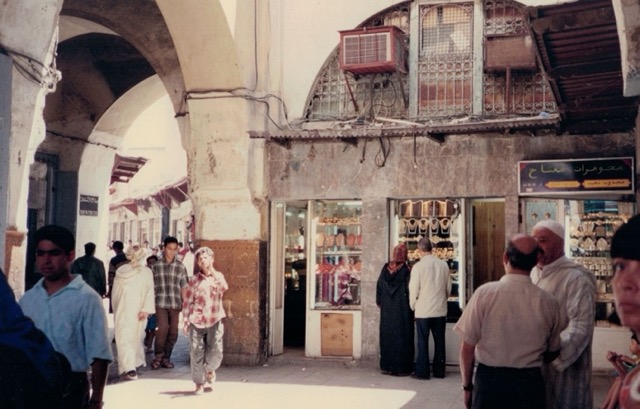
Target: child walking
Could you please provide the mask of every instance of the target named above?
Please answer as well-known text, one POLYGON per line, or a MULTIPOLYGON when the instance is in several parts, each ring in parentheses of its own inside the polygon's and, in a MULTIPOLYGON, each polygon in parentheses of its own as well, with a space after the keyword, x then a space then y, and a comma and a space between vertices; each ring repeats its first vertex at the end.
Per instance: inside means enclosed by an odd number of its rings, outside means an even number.
POLYGON ((192 378, 196 386, 194 394, 202 394, 205 382, 211 384, 215 381, 216 376, 215 372, 221 364, 223 353, 223 338, 224 328, 222 320, 226 315, 223 308, 222 299, 223 293, 228 289, 228 285, 222 273, 213 268, 214 254, 213 250, 207 247, 200 247, 195 254, 195 259, 200 271, 190 279, 185 292, 182 311, 184 324, 184 333, 189 337, 191 370, 192 378))

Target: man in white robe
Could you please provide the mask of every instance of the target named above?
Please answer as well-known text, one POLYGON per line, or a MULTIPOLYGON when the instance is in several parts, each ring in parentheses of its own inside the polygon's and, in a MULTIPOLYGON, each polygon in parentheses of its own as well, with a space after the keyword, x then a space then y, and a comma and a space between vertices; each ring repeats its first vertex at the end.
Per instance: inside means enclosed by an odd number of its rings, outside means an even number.
POLYGON ((118 362, 118 371, 126 380, 136 380, 137 376, 136 368, 146 364, 142 340, 144 336, 148 315, 155 313, 154 283, 152 270, 146 266, 145 250, 136 243, 127 251, 126 255, 130 262, 118 268, 114 282, 112 294, 112 298, 114 313, 114 322, 118 362))

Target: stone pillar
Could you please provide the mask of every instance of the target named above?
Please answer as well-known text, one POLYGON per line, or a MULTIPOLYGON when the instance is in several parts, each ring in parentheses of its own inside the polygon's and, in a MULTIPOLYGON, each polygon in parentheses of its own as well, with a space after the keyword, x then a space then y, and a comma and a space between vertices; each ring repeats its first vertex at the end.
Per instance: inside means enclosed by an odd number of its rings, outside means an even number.
POLYGON ((196 244, 211 246, 215 252, 215 265, 225 276, 231 287, 224 297, 229 315, 226 322, 225 364, 256 365, 262 363, 266 357, 266 266, 267 208, 263 190, 263 155, 259 145, 250 142, 248 132, 267 121, 264 115, 265 105, 258 100, 263 81, 269 77, 266 56, 269 50, 265 44, 260 44, 256 53, 254 41, 269 41, 262 33, 262 27, 268 8, 248 2, 225 3, 224 9, 219 2, 203 2, 199 8, 184 7, 178 1, 158 0, 158 4, 165 18, 178 54, 186 59, 181 67, 187 93, 187 116, 179 118, 183 146, 187 154, 190 196, 193 206, 196 244), (196 35, 200 38, 210 38, 216 41, 192 41, 196 35), (184 31, 185 26, 194 27, 184 31))
POLYGON ((520 220, 523 216, 520 212, 525 210, 519 208, 519 197, 516 195, 509 195, 505 197, 504 206, 505 204, 505 238, 511 237, 513 235, 521 231, 521 232, 526 233, 524 224, 521 224, 520 220))
POLYGON ((362 331, 362 360, 377 364, 379 357, 379 336, 380 312, 375 301, 377 280, 383 265, 388 261, 389 248, 388 213, 388 201, 385 197, 363 198, 363 207, 361 220, 362 236, 363 240, 362 255, 363 264, 362 269, 361 289, 362 331))
POLYGON ((267 286, 266 243, 261 233, 266 209, 260 199, 255 199, 248 185, 249 173, 253 172, 248 153, 249 140, 246 131, 245 101, 237 98, 192 101, 189 105, 190 141, 187 151, 191 194, 193 206, 197 244, 211 247, 215 253, 215 267, 225 275, 230 287, 224 298, 228 315, 225 325, 225 364, 238 365, 261 365, 266 358, 266 335, 267 317, 266 306, 267 286))
POLYGON ((4 170, 0 174, 0 183, 4 189, 0 188, 0 220, 0 251, 0 258, 6 258, 0 265, 7 268, 10 284, 18 296, 24 291, 24 273, 26 249, 26 242, 23 238, 26 233, 27 208, 26 204, 29 185, 29 165, 33 163, 35 150, 44 137, 45 133, 42 115, 45 94, 54 88, 58 77, 47 69, 54 57, 53 53, 57 40, 57 23, 62 0, 26 0, 4 5, 0 17, 0 42, 8 52, 26 55, 33 60, 30 67, 37 67, 37 74, 45 85, 41 86, 39 82, 22 75, 11 64, 11 59, 2 54, 2 66, 0 70, 0 90, 11 90, 3 94, 0 115, 4 123, 0 125, 1 148, 0 161, 4 170), (7 114, 5 103, 9 101, 10 109, 7 114))
POLYGON ((251 366, 261 365, 266 359, 267 312, 266 307, 267 281, 266 242, 257 240, 200 240, 197 245, 210 247, 214 252, 214 267, 225 275, 229 288, 223 298, 226 313, 224 341, 224 364, 251 366))
MULTIPOLYGON (((0 53, 0 163, 7 164, 10 159, 10 154, 11 104, 11 90, 12 68, 11 60, 7 55, 0 53)), ((7 223, 8 205, 9 197, 7 188, 9 185, 9 166, 0 166, 0 232, 5 232, 7 229, 7 223)), ((0 252, 0 264, 7 275, 9 271, 6 252, 0 252)), ((5 235, 0 233, 0 249, 9 249, 5 245, 5 235)))

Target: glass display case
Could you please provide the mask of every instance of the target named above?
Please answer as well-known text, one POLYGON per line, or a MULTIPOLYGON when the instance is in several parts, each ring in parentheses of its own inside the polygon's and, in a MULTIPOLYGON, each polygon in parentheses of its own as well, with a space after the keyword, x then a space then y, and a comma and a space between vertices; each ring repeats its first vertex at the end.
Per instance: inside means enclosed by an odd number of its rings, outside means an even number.
POLYGON ((360 219, 362 210, 362 201, 315 201, 312 205, 310 247, 309 251, 314 273, 310 289, 314 291, 312 308, 332 310, 337 309, 360 309, 361 287, 361 261, 362 239, 360 219))
POLYGON ((452 290, 448 302, 448 311, 447 318, 448 322, 456 322, 460 315, 464 300, 460 298, 460 294, 464 294, 464 275, 461 271, 462 232, 464 231, 461 213, 461 204, 458 200, 446 199, 425 199, 421 200, 412 200, 394 201, 391 207, 391 220, 392 244, 406 243, 409 253, 409 263, 412 265, 421 259, 417 244, 422 237, 428 237, 433 245, 432 254, 446 261, 450 269, 452 284, 452 290))
POLYGON ((597 296, 596 301, 596 326, 610 326, 608 319, 614 310, 614 305, 611 284, 611 280, 613 273, 610 256, 610 249, 611 239, 616 230, 633 215, 633 203, 601 200, 566 200, 568 206, 565 243, 565 253, 575 261, 586 267, 595 275, 597 296))

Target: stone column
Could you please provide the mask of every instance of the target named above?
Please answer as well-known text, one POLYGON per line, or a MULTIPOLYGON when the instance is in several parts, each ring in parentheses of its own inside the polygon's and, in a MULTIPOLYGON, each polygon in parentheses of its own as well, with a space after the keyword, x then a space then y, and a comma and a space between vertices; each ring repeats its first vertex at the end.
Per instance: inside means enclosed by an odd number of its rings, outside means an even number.
POLYGON ((0 251, 0 258, 6 258, 0 265, 7 269, 10 284, 18 296, 24 291, 24 274, 26 254, 26 240, 21 239, 26 235, 27 201, 29 182, 29 165, 33 163, 35 151, 38 145, 44 138, 45 132, 42 112, 46 93, 54 89, 57 79, 55 72, 47 70, 54 57, 53 52, 57 37, 57 23, 62 0, 26 0, 4 5, 0 17, 0 41, 10 56, 8 62, 4 54, 0 56, 3 60, 0 75, 3 82, 0 89, 8 91, 0 104, 4 123, 0 125, 1 146, 0 159, 4 169, 0 175, 0 182, 5 190, 0 190, 0 207, 2 223, 0 227, 0 246, 4 244, 4 251, 0 251), (22 65, 23 69, 37 76, 45 85, 23 75, 10 64, 15 63, 22 65), (10 55, 23 56, 17 60, 12 60, 10 55), (7 113, 5 103, 9 102, 10 109, 7 113), (30 71, 34 66, 37 72, 30 71))
POLYGON ((377 280, 383 265, 388 261, 389 248, 388 213, 388 200, 383 197, 363 198, 363 206, 361 222, 363 243, 362 258, 364 262, 362 269, 361 293, 362 327, 362 360, 377 364, 379 355, 379 335, 380 313, 375 301, 377 280))
MULTIPOLYGON (((11 92, 12 67, 10 58, 4 54, 0 54, 0 163, 7 164, 10 159, 11 92)), ((0 232, 5 232, 7 229, 6 219, 9 199, 7 188, 9 185, 9 166, 0 166, 0 232)), ((0 252, 0 268, 1 266, 7 275, 9 270, 8 256, 6 252, 0 252)), ((6 247, 5 233, 0 234, 0 249, 4 248, 8 251, 8 246, 6 247)))
POLYGON ((266 327, 267 323, 266 306, 267 285, 266 274, 266 242, 262 234, 266 208, 261 205, 263 201, 255 198, 248 186, 249 173, 253 172, 248 153, 249 140, 246 131, 246 102, 240 98, 194 100, 189 104, 191 131, 188 151, 191 197, 193 205, 197 246, 210 246, 215 252, 215 268, 224 274, 231 288, 224 296, 228 317, 226 321, 224 364, 249 365, 259 365, 266 359, 266 327))

